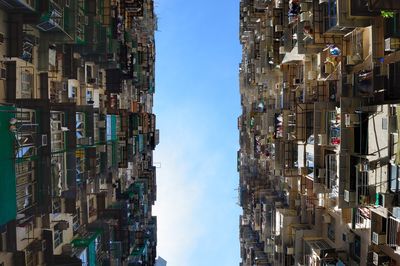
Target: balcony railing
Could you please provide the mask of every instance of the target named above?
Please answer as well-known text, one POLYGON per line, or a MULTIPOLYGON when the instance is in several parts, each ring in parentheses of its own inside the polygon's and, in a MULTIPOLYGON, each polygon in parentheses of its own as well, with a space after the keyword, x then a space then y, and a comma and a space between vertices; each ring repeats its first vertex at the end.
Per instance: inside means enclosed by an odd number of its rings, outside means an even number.
POLYGON ((324 31, 327 31, 333 27, 335 27, 337 24, 337 0, 328 0, 323 9, 324 15, 323 19, 324 31))
POLYGON ((390 217, 388 223, 388 240, 387 244, 392 247, 396 247, 400 246, 400 221, 393 217, 390 217))

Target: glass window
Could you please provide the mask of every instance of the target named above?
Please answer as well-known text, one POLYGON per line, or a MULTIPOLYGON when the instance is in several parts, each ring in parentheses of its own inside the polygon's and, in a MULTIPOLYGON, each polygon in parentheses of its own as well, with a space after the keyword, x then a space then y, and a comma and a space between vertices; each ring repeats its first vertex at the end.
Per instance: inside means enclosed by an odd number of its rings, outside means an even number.
POLYGON ((335 240, 335 223, 333 219, 331 222, 331 223, 328 224, 328 226, 327 230, 328 230, 327 234, 328 238, 334 242, 335 240))
POLYGON ((400 170, 398 166, 394 164, 391 164, 390 167, 390 188, 391 192, 397 192, 399 189, 400 184, 399 179, 399 174, 400 170))
POLYGON ((21 74, 21 98, 32 98, 33 77, 33 75, 28 71, 22 71, 21 74))

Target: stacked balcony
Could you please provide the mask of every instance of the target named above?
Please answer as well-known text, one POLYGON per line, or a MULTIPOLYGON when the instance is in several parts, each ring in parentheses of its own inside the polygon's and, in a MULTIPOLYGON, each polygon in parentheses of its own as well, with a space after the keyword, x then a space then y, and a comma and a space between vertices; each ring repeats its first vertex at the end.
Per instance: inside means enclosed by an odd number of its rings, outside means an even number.
POLYGON ((1 106, 0 110, 1 130, 0 135, 5 148, 1 156, 5 176, 0 182, 9 192, 2 194, 3 209, 8 211, 0 215, 1 239, 0 264, 11 265, 119 265, 125 264, 138 265, 141 261, 153 266, 156 257, 157 222, 152 213, 152 206, 156 199, 156 170, 153 164, 153 152, 159 140, 159 132, 156 128, 156 116, 152 112, 154 88, 154 66, 155 58, 154 35, 157 19, 152 1, 57 1, 49 0, 38 3, 19 1, 0 1, 0 16, 4 16, 7 43, 0 59, 3 70, 0 90, 1 106))

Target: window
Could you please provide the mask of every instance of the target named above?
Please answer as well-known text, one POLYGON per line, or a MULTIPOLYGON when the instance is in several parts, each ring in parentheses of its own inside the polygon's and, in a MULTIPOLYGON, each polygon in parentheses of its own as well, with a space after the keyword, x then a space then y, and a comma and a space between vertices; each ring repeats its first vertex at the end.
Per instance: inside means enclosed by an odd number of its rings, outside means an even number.
POLYGON ((55 230, 53 236, 54 247, 57 248, 63 241, 63 231, 61 230, 55 230))
POLYGON ((20 97, 23 98, 32 98, 33 77, 33 75, 27 70, 26 70, 21 72, 21 92, 20 97))
POLYGON ((354 243, 351 244, 352 257, 358 262, 360 261, 361 251, 361 240, 360 236, 356 235, 355 238, 354 243))
POLYGON ((88 65, 86 67, 86 72, 87 80, 88 82, 91 78, 92 80, 92 66, 88 65))
POLYGON ((81 112, 77 112, 76 115, 76 135, 77 139, 79 139, 85 137, 85 114, 81 112))
MULTIPOLYGON (((73 233, 76 234, 78 230, 80 225, 79 220, 79 216, 77 213, 73 218, 73 233)), ((77 210, 79 213, 79 208, 77 210)))
POLYGON ((388 128, 388 119, 386 118, 382 118, 382 128, 383 130, 387 130, 388 128))
POLYGON ((390 181, 389 179, 390 187, 390 191, 393 192, 398 192, 400 188, 400 182, 399 178, 400 174, 400 170, 398 166, 397 165, 392 163, 391 165, 390 163, 390 176, 389 174, 390 181))
POLYGON ((335 240, 335 220, 333 219, 332 218, 331 223, 328 224, 327 230, 327 234, 328 238, 334 242, 335 240))
POLYGON ((324 9, 324 31, 327 31, 333 27, 336 26, 337 22, 337 5, 336 0, 329 0, 324 9))

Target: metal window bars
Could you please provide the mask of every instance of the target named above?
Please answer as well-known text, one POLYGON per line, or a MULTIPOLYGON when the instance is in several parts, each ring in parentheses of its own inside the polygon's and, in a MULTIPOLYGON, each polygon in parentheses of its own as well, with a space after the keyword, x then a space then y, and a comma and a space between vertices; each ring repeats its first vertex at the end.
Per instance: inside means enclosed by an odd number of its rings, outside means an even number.
POLYGON ((15 113, 16 119, 14 126, 15 142, 15 156, 16 162, 15 166, 16 174, 16 194, 17 212, 20 213, 30 208, 34 205, 36 200, 35 195, 36 184, 35 175, 36 158, 38 145, 36 141, 37 135, 37 129, 38 125, 35 119, 35 111, 27 109, 18 108, 15 113))

